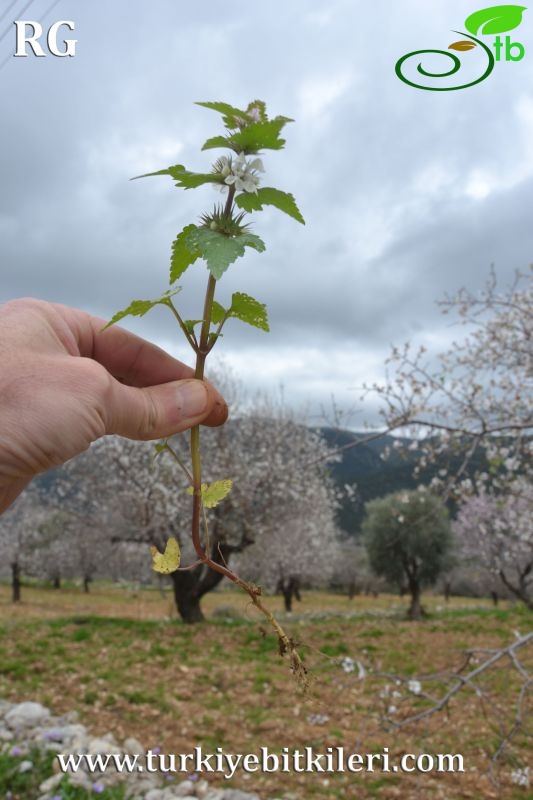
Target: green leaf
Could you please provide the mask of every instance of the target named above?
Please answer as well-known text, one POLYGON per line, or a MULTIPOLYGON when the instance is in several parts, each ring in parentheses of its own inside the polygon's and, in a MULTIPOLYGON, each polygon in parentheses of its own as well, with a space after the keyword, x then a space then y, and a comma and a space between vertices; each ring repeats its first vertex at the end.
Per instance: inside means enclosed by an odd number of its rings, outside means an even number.
POLYGON ((101 330, 101 332, 127 316, 143 316, 155 306, 159 304, 165 305, 169 305, 169 299, 178 292, 182 290, 180 286, 166 292, 159 298, 155 300, 133 300, 128 307, 116 313, 106 325, 101 330))
POLYGON ((235 199, 236 205, 246 211, 262 210, 264 205, 270 205, 274 206, 303 224, 306 224, 297 206, 294 198, 292 194, 283 192, 277 189, 269 187, 263 187, 258 189, 257 193, 248 192, 239 194, 235 199))
POLYGON ((474 35, 481 34, 487 35, 500 33, 512 30, 520 25, 522 18, 522 12, 527 8, 522 6, 512 5, 500 5, 482 9, 476 12, 467 17, 465 24, 466 29, 474 35))
POLYGON ((198 324, 203 322, 203 320, 184 320, 184 325, 188 333, 192 334, 194 331, 194 327, 198 324))
POLYGON ((213 301, 212 308, 212 312, 211 319, 213 324, 217 325, 227 316, 228 312, 221 304, 216 301, 213 301))
MULTIPOLYGON (((208 508, 214 508, 223 499, 228 495, 232 487, 232 479, 223 479, 208 485, 204 483, 201 486, 201 497, 203 505, 208 508)), ((189 486, 186 491, 189 495, 193 494, 194 490, 192 486, 189 486)))
POLYGON ((219 147, 226 148, 230 147, 229 138, 222 135, 219 135, 206 140, 201 149, 204 150, 219 148, 219 147))
POLYGON ((186 168, 180 165, 177 165, 169 168, 169 173, 176 181, 176 185, 185 189, 194 188, 206 183, 222 183, 223 179, 221 175, 213 173, 196 173, 186 170, 186 168))
POLYGON ((182 230, 172 244, 170 272, 170 284, 174 283, 183 274, 187 268, 197 260, 201 255, 200 251, 191 247, 188 243, 188 239, 191 233, 197 230, 197 226, 191 223, 182 230))
POLYGON ((182 165, 174 165, 162 170, 133 177, 131 180, 147 177, 163 175, 170 175, 176 182, 176 186, 187 189, 195 188, 206 183, 222 183, 223 179, 221 175, 214 173, 197 173, 189 171, 182 165))
POLYGON ((203 107, 214 110, 223 115, 223 119, 225 126, 231 129, 237 128, 242 121, 251 122, 253 118, 248 115, 247 112, 223 102, 197 102, 196 104, 203 107))
POLYGON ((205 260, 211 273, 216 279, 220 279, 230 264, 245 253, 245 247, 252 247, 261 253, 266 248, 260 237, 250 233, 243 233, 237 236, 229 236, 200 226, 187 237, 186 244, 189 250, 200 253, 205 260))
POLYGON ((280 132, 286 123, 292 121, 286 117, 276 117, 275 119, 263 122, 257 122, 250 124, 238 131, 232 133, 226 137, 220 136, 210 139, 203 145, 202 150, 210 149, 218 147, 228 147, 238 153, 253 154, 263 149, 279 150, 283 148, 286 141, 279 136, 280 132))
POLYGON ((236 318, 253 326, 269 332, 269 328, 267 314, 266 305, 261 303, 252 297, 244 293, 237 292, 232 295, 232 301, 228 316, 236 318))

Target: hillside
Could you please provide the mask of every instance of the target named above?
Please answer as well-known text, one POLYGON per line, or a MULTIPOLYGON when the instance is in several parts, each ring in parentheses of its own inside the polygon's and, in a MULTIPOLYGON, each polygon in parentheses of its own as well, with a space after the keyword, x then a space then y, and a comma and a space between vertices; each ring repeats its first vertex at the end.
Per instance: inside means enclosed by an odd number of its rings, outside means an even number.
MULTIPOLYGON (((364 442, 368 437, 368 432, 355 432, 324 427, 319 429, 321 434, 332 449, 354 445, 341 451, 342 460, 329 466, 333 478, 338 486, 342 487, 346 484, 357 484, 357 499, 348 503, 344 503, 339 513, 339 524, 348 534, 357 535, 364 515, 364 506, 367 501, 401 489, 412 489, 421 483, 428 485, 441 467, 447 466, 457 470, 461 462, 460 454, 426 468, 419 479, 414 480, 413 473, 417 454, 407 452, 403 447, 401 453, 393 449, 388 459, 381 458, 384 451, 399 439, 388 434, 369 442, 364 442)), ((467 475, 484 466, 483 459, 480 453, 473 461, 467 475)), ((454 507, 450 503, 450 512, 454 513, 454 507)), ((407 445, 410 439, 401 439, 407 445)))

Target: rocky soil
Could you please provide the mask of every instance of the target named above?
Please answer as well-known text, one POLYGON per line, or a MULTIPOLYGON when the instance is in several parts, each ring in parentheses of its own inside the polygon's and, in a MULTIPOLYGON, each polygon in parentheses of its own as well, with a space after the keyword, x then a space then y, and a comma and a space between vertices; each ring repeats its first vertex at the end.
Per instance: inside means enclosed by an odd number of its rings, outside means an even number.
MULTIPOLYGON (((0 700, 0 750, 20 758, 19 771, 23 773, 34 768, 31 758, 36 748, 42 751, 66 754, 126 754, 144 756, 145 750, 137 739, 130 737, 120 744, 111 733, 98 737, 92 736, 85 726, 79 723, 77 714, 73 712, 60 716, 55 716, 41 704, 29 701, 18 704, 13 704, 0 700)), ((186 780, 180 780, 179 775, 143 772, 125 773, 108 767, 104 773, 90 773, 83 769, 69 773, 69 780, 72 785, 80 786, 97 796, 108 787, 120 784, 124 786, 126 797, 130 800, 224 800, 260 800, 259 795, 234 789, 222 789, 214 788, 197 774, 188 775, 186 780)), ((54 774, 41 783, 38 800, 61 800, 59 785, 63 777, 58 762, 54 760, 54 774)))

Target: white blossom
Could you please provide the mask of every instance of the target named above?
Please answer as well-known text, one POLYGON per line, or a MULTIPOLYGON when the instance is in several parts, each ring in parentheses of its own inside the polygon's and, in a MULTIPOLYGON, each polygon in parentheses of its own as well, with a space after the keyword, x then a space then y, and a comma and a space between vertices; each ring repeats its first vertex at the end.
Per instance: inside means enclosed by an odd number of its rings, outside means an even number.
POLYGON ((511 781, 515 784, 520 786, 529 787, 530 783, 529 772, 529 767, 515 769, 511 774, 511 781))
POLYGON ((244 191, 253 193, 257 193, 257 189, 260 179, 256 172, 265 172, 261 158, 255 158, 251 160, 247 160, 244 153, 241 152, 236 159, 231 162, 231 172, 225 178, 225 184, 229 186, 234 185, 237 191, 244 191))

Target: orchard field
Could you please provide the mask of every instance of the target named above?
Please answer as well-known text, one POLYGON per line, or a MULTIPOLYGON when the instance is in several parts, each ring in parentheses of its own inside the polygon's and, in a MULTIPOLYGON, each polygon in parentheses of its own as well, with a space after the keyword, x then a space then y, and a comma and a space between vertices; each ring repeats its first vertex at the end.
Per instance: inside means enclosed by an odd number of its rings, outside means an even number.
MULTIPOLYGON (((12 605, 8 585, 0 586, 0 698, 15 702, 36 700, 58 714, 76 709, 82 722, 97 735, 112 731, 119 740, 135 735, 147 749, 160 747, 164 753, 189 752, 196 744, 211 752, 220 747, 230 753, 257 753, 262 745, 274 750, 312 747, 318 752, 342 745, 348 750, 366 754, 388 748, 392 763, 404 753, 463 754, 464 774, 362 772, 358 775, 237 773, 231 781, 207 775, 217 786, 232 786, 270 798, 446 798, 503 798, 532 800, 531 789, 516 782, 516 771, 527 765, 532 746, 531 708, 524 708, 524 724, 495 762, 491 757, 515 721, 523 678, 506 657, 479 678, 477 693, 467 685, 450 701, 449 708, 400 729, 393 724, 430 706, 426 693, 437 699, 445 693, 449 674, 464 662, 464 651, 505 648, 531 628, 531 612, 505 603, 495 610, 489 601, 425 596, 426 619, 417 623, 405 621, 407 602, 395 596, 359 597, 306 592, 290 618, 283 613, 281 597, 267 598, 299 646, 312 680, 305 696, 290 677, 287 663, 278 655, 276 642, 242 594, 215 591, 204 599, 207 623, 190 627, 176 619, 170 592, 125 589, 97 583, 89 596, 74 586, 59 590, 24 586, 21 604, 12 605), (440 672, 439 681, 431 683, 424 676, 440 672)), ((532 672, 533 645, 520 650, 520 665, 532 672)), ((483 653, 477 653, 469 669, 483 661, 483 653)))

